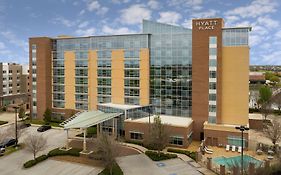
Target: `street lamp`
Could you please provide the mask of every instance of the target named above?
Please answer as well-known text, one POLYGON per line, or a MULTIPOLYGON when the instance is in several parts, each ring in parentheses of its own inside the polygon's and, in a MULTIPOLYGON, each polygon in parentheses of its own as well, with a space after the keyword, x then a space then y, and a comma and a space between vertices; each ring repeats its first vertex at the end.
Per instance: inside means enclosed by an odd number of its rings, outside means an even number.
POLYGON ((20 106, 16 106, 12 107, 15 109, 15 132, 16 146, 18 142, 18 135, 17 128, 18 130, 17 125, 17 110, 19 107, 20 106))
POLYGON ((248 131, 250 129, 248 127, 241 125, 242 126, 237 126, 234 128, 241 131, 241 144, 242 148, 241 153, 241 175, 243 175, 243 146, 244 148, 243 139, 243 133, 244 131, 248 131))

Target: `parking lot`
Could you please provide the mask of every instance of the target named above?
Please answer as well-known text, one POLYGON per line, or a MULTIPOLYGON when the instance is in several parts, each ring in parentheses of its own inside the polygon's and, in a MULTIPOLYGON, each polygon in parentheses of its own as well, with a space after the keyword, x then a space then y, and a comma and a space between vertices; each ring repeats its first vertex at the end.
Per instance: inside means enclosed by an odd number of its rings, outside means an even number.
POLYGON ((139 155, 134 155, 122 157, 117 157, 117 162, 120 167, 123 171, 125 175, 161 175, 202 175, 201 173, 197 171, 195 167, 193 167, 187 163, 178 158, 176 159, 167 160, 163 161, 155 162, 149 159, 146 155, 142 154, 137 154, 139 155))
MULTIPOLYGON (((74 163, 66 162, 61 162, 53 160, 47 160, 31 168, 27 169, 22 169, 24 162, 33 159, 33 154, 24 149, 19 151, 18 151, 6 156, 0 158, 0 174, 3 175, 37 175, 58 174, 62 175, 67 174, 91 174, 95 175, 101 170, 94 167, 74 163)), ((38 155, 45 154, 49 152, 52 149, 63 146, 65 142, 66 138, 66 133, 61 129, 52 129, 42 133, 45 138, 46 136, 47 142, 47 148, 42 152, 38 153, 38 155)), ((19 138, 19 142, 22 142, 29 132, 30 133, 36 132, 37 127, 30 127, 25 129, 24 133, 20 139, 19 138)), ((4 127, 0 127, 0 133, 2 128, 4 127)))

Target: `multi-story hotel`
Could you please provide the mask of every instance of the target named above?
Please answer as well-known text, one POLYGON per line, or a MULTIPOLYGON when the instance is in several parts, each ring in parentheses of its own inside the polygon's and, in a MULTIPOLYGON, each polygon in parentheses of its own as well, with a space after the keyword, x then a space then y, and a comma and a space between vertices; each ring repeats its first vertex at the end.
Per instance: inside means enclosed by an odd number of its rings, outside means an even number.
MULTIPOLYGON (((77 111, 91 110, 98 110, 106 112, 117 112, 122 114, 117 123, 118 132, 127 139, 143 140, 148 134, 148 113, 160 115, 163 122, 169 124, 172 145, 187 146, 192 139, 199 140, 205 139, 206 143, 210 145, 228 144, 236 145, 241 143, 240 132, 235 130, 235 125, 248 125, 248 91, 249 57, 248 33, 251 28, 247 27, 225 28, 221 17, 213 19, 193 19, 192 29, 144 20, 142 33, 138 34, 80 37, 73 37, 63 36, 55 38, 43 37, 34 37, 29 39, 30 49, 30 75, 32 79, 31 87, 32 93, 32 104, 31 113, 34 118, 43 118, 43 114, 47 107, 52 109, 53 117, 66 119, 77 111)), ((248 134, 245 132, 246 143, 248 134)))
POLYGON ((13 63, 0 63, 0 81, 1 79, 0 83, 0 105, 1 107, 6 106, 4 107, 9 107, 10 104, 25 104, 27 109, 28 107, 29 109, 28 96, 29 90, 29 86, 28 82, 29 82, 28 78, 29 74, 28 71, 28 66, 23 66, 19 64, 13 63))

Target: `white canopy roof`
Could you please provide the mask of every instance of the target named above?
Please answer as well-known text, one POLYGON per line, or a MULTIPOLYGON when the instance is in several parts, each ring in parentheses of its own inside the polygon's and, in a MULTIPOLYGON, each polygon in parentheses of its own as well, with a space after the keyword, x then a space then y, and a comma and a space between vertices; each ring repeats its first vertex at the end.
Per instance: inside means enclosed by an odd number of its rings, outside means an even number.
POLYGON ((68 120, 67 120, 63 123, 64 129, 81 128, 88 128, 88 127, 96 125, 103 122, 114 118, 122 114, 120 113, 105 113, 101 111, 85 111, 76 114, 68 120))

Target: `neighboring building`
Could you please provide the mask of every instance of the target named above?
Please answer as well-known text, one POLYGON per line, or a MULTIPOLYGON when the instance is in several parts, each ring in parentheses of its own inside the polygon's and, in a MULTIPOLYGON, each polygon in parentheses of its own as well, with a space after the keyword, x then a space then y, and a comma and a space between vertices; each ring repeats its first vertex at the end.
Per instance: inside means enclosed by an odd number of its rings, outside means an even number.
MULTIPOLYGON (((192 139, 201 140, 205 139, 206 143, 210 145, 230 144, 235 145, 241 144, 240 132, 234 129, 236 125, 248 125, 249 59, 248 33, 251 29, 250 27, 224 28, 222 19, 218 18, 212 19, 199 19, 193 20, 193 30, 181 27, 143 20, 143 33, 139 34, 80 37, 61 37, 57 38, 39 37, 30 38, 30 70, 32 97, 32 106, 31 111, 33 118, 42 118, 46 108, 52 109, 53 117, 65 119, 77 111, 90 110, 100 110, 106 112, 117 112, 123 114, 118 120, 119 134, 124 135, 129 139, 128 133, 147 133, 145 127, 136 126, 148 123, 146 118, 151 113, 162 116, 171 128, 176 123, 165 119, 170 116, 177 118, 181 117, 185 119, 180 127, 187 128, 176 130, 171 137, 177 136, 175 143, 182 147, 188 145, 192 139)), ((105 122, 104 129, 111 130, 110 122, 105 122)), ((246 141, 248 136, 247 131, 245 135, 246 141)))
POLYGON ((0 95, 1 101, 0 106, 4 106, 9 108, 9 105, 14 104, 19 105, 24 104, 24 108, 29 108, 28 91, 29 87, 28 80, 29 73, 28 72, 28 67, 13 63, 0 63, 0 79, 3 81, 0 81, 0 95))
POLYGON ((262 84, 266 83, 265 75, 264 72, 250 72, 249 75, 249 80, 251 84, 258 84, 258 83, 262 84))

